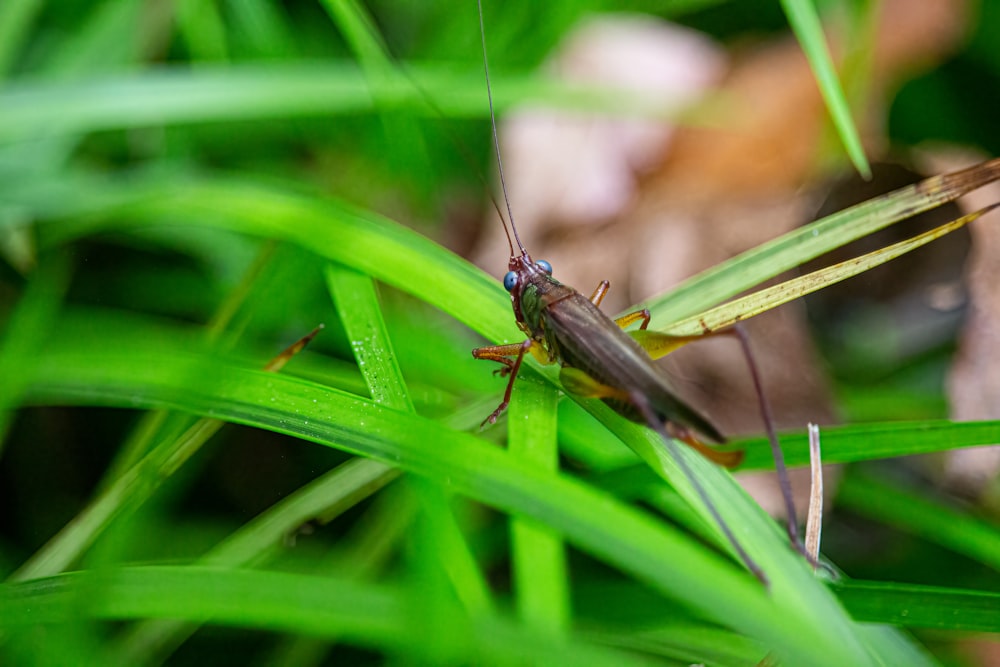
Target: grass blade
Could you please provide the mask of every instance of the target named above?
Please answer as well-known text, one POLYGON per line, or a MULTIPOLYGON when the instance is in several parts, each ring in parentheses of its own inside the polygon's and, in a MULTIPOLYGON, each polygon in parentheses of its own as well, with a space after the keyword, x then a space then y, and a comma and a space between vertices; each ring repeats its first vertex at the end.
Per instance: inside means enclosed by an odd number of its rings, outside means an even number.
POLYGON ((782 0, 782 6, 793 30, 806 56, 839 136, 849 157, 857 170, 866 179, 871 179, 871 168, 865 155, 860 136, 852 119, 850 109, 836 73, 815 6, 810 0, 782 0))

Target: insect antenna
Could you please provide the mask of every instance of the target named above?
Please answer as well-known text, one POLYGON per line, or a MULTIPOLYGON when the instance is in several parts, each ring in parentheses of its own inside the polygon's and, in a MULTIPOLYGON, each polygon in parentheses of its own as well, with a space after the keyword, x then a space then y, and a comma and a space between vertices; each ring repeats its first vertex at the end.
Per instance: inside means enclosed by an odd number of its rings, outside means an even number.
MULTIPOLYGON (((435 103, 433 99, 408 69, 402 67, 381 36, 374 28, 374 21, 362 6, 356 3, 347 3, 342 6, 338 6, 340 11, 352 12, 357 20, 368 29, 368 40, 381 50, 384 57, 394 65, 393 71, 407 80, 411 88, 417 93, 433 115, 439 119, 445 119, 448 115, 435 103)), ((482 170, 478 165, 467 146, 452 133, 444 132, 443 136, 452 146, 456 153, 465 163, 471 173, 475 174, 484 192, 489 199, 503 224, 513 256, 513 248, 505 217, 482 170)), ((490 109, 492 118, 492 102, 490 109)), ((480 5, 480 20, 482 12, 480 5)), ((506 200, 506 188, 504 192, 506 200)), ((508 214, 510 208, 508 203, 508 214)))
MULTIPOLYGON (((498 137, 489 71, 482 4, 482 0, 477 0, 484 70, 488 97, 492 136, 501 186, 510 224, 509 229, 513 231, 513 236, 522 254, 526 255, 527 253, 519 238, 513 215, 504 175, 498 137)), ((511 251, 511 257, 514 257, 514 249, 507 223, 501 213, 501 218, 511 251)))

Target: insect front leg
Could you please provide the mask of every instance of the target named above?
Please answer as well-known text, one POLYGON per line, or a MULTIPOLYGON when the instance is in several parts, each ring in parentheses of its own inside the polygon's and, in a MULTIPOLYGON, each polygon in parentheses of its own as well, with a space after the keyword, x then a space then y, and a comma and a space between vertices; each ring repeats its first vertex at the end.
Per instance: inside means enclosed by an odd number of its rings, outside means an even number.
MULTIPOLYGON (((521 350, 525 343, 512 344, 493 346, 489 346, 473 349, 472 354, 474 358, 495 361, 504 365, 504 367, 494 371, 502 377, 505 377, 512 372, 515 362, 514 358, 521 354, 521 350)), ((526 342, 530 342, 529 338, 526 342)))
POLYGON ((483 427, 487 423, 494 424, 499 416, 508 406, 510 402, 514 383, 526 352, 531 349, 536 342, 529 338, 522 343, 476 348, 472 352, 474 358, 492 360, 504 364, 504 368, 500 369, 500 376, 509 375, 509 378, 503 399, 499 405, 479 426, 483 427), (512 361, 511 357, 515 357, 512 361))

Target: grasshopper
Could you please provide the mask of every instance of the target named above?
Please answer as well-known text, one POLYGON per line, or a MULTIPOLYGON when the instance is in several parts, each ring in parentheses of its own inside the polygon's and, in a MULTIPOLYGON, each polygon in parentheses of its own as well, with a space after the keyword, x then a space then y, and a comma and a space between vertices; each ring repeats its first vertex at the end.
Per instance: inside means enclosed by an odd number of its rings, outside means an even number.
MULTIPOLYGON (((544 364, 560 363, 560 382, 565 390, 578 396, 600 399, 626 418, 644 424, 658 433, 744 565, 760 580, 766 584, 768 578, 743 549, 678 451, 675 439, 687 444, 712 461, 731 468, 742 462, 743 452, 716 450, 704 444, 695 433, 720 444, 726 439, 707 418, 675 396, 665 373, 653 361, 643 344, 663 345, 669 336, 646 331, 651 315, 645 308, 613 320, 598 308, 609 289, 609 281, 602 281, 589 298, 552 277, 553 267, 545 260, 533 260, 520 241, 514 220, 503 173, 491 89, 481 0, 479 0, 480 29, 494 149, 508 218, 500 214, 510 249, 508 270, 502 281, 510 295, 516 322, 527 337, 522 343, 481 347, 472 351, 473 357, 502 363, 499 375, 509 377, 502 401, 482 424, 494 423, 510 402, 514 382, 527 352, 544 364), (632 335, 623 328, 638 323, 642 336, 632 335)), ((787 475, 745 334, 738 328, 706 334, 738 334, 748 360, 771 441, 788 516, 788 531, 793 545, 805 555, 799 536, 787 475)), ((691 339, 675 339, 665 343, 675 347, 691 339)))

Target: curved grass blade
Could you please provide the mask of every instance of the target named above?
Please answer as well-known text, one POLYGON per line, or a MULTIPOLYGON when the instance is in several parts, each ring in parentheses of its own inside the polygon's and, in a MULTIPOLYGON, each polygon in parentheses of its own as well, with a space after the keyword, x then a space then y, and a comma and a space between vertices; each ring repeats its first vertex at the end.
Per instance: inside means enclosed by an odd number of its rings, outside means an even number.
MULTIPOLYGON (((60 188, 23 193, 23 203, 44 219, 60 216, 59 223, 46 225, 43 240, 60 244, 78 236, 167 220, 174 224, 209 224, 254 235, 288 240, 408 292, 454 316, 494 342, 512 342, 522 338, 509 316, 508 297, 494 279, 419 235, 376 215, 327 198, 322 200, 272 185, 240 179, 167 179, 161 176, 129 182, 93 182, 75 185, 69 193, 60 188)), ((647 304, 654 314, 651 328, 659 330, 702 311, 806 261, 867 234, 944 203, 1000 178, 1000 158, 964 170, 931 178, 832 215, 740 255, 697 276, 647 304)))
MULTIPOLYGON (((218 568, 235 568, 267 562, 297 529, 318 517, 321 522, 329 522, 385 486, 391 479, 385 475, 386 464, 369 459, 353 459, 328 472, 301 488, 246 524, 198 560, 197 565, 218 568)), ((154 619, 140 624, 127 632, 113 651, 115 664, 148 664, 153 655, 161 662, 195 631, 200 624, 171 619, 154 619)))
MULTIPOLYGON (((968 422, 954 422, 943 420, 918 422, 897 422, 823 427, 823 463, 850 463, 948 451, 954 449, 993 444, 1000 440, 1000 421, 968 422)), ((621 459, 625 463, 615 467, 607 467, 593 482, 622 498, 642 497, 649 485, 657 485, 657 480, 647 465, 621 459)), ((774 469, 766 438, 754 438, 731 443, 747 452, 739 470, 759 470, 774 469)), ((808 439, 806 433, 784 433, 780 437, 788 466, 804 466, 809 464, 808 439)))
MULTIPOLYGON (((138 505, 149 499, 159 485, 176 471, 225 425, 225 421, 212 417, 207 413, 177 438, 162 441, 131 467, 101 490, 79 514, 10 576, 11 581, 20 581, 61 572, 79 557, 116 518, 126 511, 134 511, 138 505)), ((272 374, 281 369, 291 356, 303 348, 318 332, 318 328, 292 345, 268 363, 263 372, 272 374)), ((206 370, 206 366, 187 366, 185 370, 188 381, 198 377, 206 370)), ((184 392, 180 386, 175 391, 184 392)))
MULTIPOLYGON (((407 66, 407 76, 386 72, 379 79, 369 80, 356 64, 344 62, 275 61, 264 64, 203 65, 196 69, 160 66, 129 75, 111 75, 71 81, 32 80, 13 83, 0 92, 0 144, 121 129, 229 121, 322 117, 375 111, 381 105, 428 115, 427 97, 434 101, 435 113, 457 118, 479 118, 487 115, 480 72, 458 73, 451 67, 417 64, 407 66)), ((668 114, 661 104, 643 97, 535 77, 513 77, 505 81, 505 89, 496 102, 499 109, 516 102, 529 102, 554 108, 585 109, 654 116, 668 114)))
POLYGON ((718 304, 788 270, 859 238, 946 203, 1000 178, 1000 157, 962 170, 930 178, 843 210, 740 254, 685 281, 668 292, 647 302, 653 315, 650 328, 663 331, 673 323, 694 315, 709 306, 718 304))
MULTIPOLYGON (((0 626, 13 631, 27 623, 58 623, 77 619, 81 612, 92 618, 112 620, 171 618, 200 623, 207 617, 217 624, 334 639, 348 637, 353 643, 389 653, 420 654, 431 664, 441 664, 442 655, 429 650, 419 619, 425 610, 415 588, 357 582, 334 576, 321 577, 290 573, 183 566, 151 566, 116 569, 99 573, 81 572, 0 588, 0 626)), ((478 662, 488 655, 499 664, 543 664, 606 667, 616 665, 650 665, 648 661, 583 641, 554 641, 497 615, 479 619, 451 618, 448 626, 435 632, 447 642, 444 648, 448 664, 478 662)))
MULTIPOLYGON (((765 515, 726 474, 691 452, 684 452, 732 524, 744 532, 739 536, 773 577, 770 591, 684 534, 574 480, 540 470, 479 439, 445 429, 437 424, 295 378, 232 367, 220 367, 192 388, 187 370, 196 362, 181 355, 155 367, 141 364, 124 350, 79 350, 71 343, 69 350, 52 349, 38 365, 29 390, 36 400, 55 403, 180 409, 283 433, 398 465, 401 469, 447 482, 457 492, 508 512, 529 516, 563 533, 571 542, 699 611, 705 617, 760 640, 794 662, 814 664, 873 664, 869 650, 883 655, 884 647, 864 644, 853 625, 821 585, 788 548, 765 515), (780 624, 770 622, 776 615, 787 620, 780 624)), ((663 450, 656 435, 618 419, 618 431, 635 449, 663 450)))
MULTIPOLYGON (((667 327, 663 332, 669 337, 696 337, 701 333, 719 330, 755 316, 806 295, 860 274, 923 246, 966 225, 998 207, 999 203, 966 215, 916 236, 872 252, 810 273, 758 291, 667 327)), ((656 355, 652 349, 650 354, 655 358, 663 355, 656 355)))

